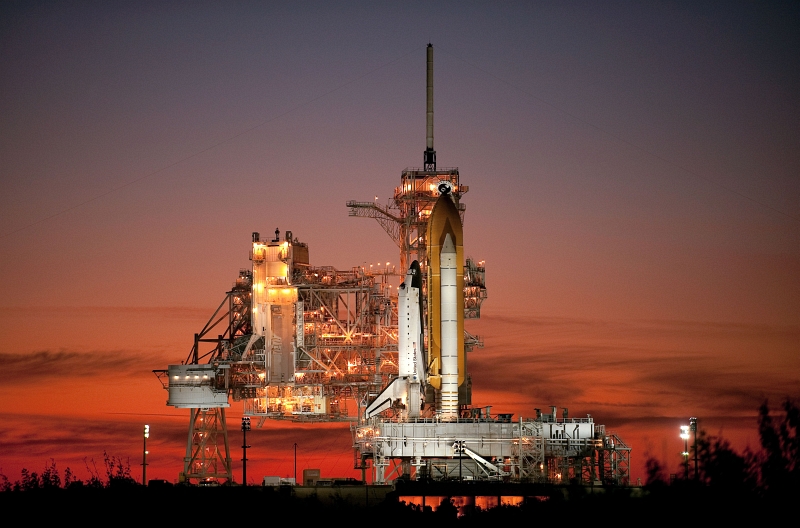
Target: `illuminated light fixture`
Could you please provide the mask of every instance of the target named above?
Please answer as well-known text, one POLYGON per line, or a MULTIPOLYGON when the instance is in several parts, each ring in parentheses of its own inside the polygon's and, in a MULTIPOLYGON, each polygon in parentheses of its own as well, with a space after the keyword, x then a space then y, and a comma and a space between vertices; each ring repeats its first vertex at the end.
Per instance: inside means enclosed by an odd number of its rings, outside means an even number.
POLYGON ((147 449, 147 440, 149 437, 149 425, 145 424, 143 432, 143 455, 142 468, 143 468, 142 475, 142 485, 146 486, 147 482, 146 478, 147 460, 147 455, 150 453, 147 449))
POLYGON ((690 436, 689 433, 690 425, 680 425, 681 434, 680 432, 680 438, 684 440, 684 449, 682 453, 681 453, 684 458, 685 472, 685 478, 688 482, 689 476, 689 455, 688 440, 690 436))
POLYGON ((683 425, 681 426, 680 427, 681 431, 680 438, 686 440, 690 439, 689 438, 689 434, 688 429, 689 431, 689 426, 687 425, 683 425))

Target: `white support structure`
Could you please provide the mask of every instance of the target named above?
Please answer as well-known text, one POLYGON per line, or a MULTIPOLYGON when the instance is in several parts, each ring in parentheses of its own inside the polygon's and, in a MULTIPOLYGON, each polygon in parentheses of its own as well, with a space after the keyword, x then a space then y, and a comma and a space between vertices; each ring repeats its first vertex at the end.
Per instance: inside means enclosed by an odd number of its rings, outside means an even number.
POLYGON ((628 484, 629 449, 615 436, 605 436, 603 425, 597 426, 591 417, 557 419, 551 414, 540 414, 536 419, 496 420, 488 417, 452 422, 425 420, 395 422, 375 419, 368 424, 353 427, 354 447, 362 468, 372 468, 372 482, 382 485, 396 476, 411 479, 430 478, 436 480, 454 479, 565 483, 571 481, 620 485, 628 484))

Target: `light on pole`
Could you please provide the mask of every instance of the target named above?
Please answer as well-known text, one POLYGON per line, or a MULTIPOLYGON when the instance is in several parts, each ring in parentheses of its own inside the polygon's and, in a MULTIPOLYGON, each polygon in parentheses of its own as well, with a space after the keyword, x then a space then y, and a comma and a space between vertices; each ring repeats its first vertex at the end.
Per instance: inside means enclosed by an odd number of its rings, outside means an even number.
POLYGON ((250 417, 245 415, 242 419, 241 429, 243 433, 243 459, 242 457, 243 465, 243 473, 242 477, 243 481, 243 486, 247 485, 246 469, 247 459, 246 453, 248 448, 252 446, 247 445, 246 438, 246 434, 251 428, 250 417))
POLYGON ((147 457, 148 452, 147 449, 147 440, 149 437, 149 425, 144 425, 143 438, 143 460, 142 465, 143 469, 142 478, 142 485, 146 486, 147 482, 146 477, 147 457))
POLYGON ((698 462, 697 439, 697 417, 690 417, 690 429, 693 434, 694 465, 694 478, 697 482, 699 478, 698 467, 698 462))
POLYGON ((690 426, 686 425, 680 426, 681 432, 680 436, 684 441, 684 450, 682 454, 684 458, 685 474, 685 479, 688 480, 689 478, 689 447, 688 449, 689 430, 690 426))

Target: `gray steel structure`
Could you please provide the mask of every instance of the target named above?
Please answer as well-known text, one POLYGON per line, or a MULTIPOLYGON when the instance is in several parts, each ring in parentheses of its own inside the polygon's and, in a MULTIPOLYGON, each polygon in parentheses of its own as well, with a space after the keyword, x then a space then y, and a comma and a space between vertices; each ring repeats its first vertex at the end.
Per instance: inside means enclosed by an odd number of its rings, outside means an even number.
POLYGON ((511 415, 500 415, 494 418, 474 408, 472 418, 462 418, 455 422, 441 422, 431 419, 400 421, 377 419, 352 427, 356 468, 361 469, 363 480, 383 484, 395 478, 415 480, 495 480, 523 482, 578 483, 590 485, 628 485, 630 478, 630 448, 613 432, 606 433, 604 425, 595 424, 590 415, 584 418, 557 417, 555 407, 552 414, 539 414, 536 418, 512 420, 511 415))

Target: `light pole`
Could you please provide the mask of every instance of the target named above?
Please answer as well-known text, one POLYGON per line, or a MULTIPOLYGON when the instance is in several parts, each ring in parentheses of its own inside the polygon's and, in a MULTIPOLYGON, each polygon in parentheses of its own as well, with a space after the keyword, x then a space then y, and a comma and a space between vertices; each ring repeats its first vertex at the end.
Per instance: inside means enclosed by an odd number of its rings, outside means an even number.
POLYGON ((247 459, 246 453, 248 448, 252 446, 247 445, 246 438, 246 434, 251 428, 250 417, 244 416, 242 420, 241 428, 243 433, 243 459, 242 457, 243 465, 243 486, 247 485, 246 469, 247 459))
POLYGON ((143 460, 142 465, 143 469, 142 478, 142 485, 146 486, 147 482, 146 477, 147 457, 148 452, 147 449, 147 440, 149 437, 149 425, 144 425, 143 440, 143 460))
POLYGON ((680 426, 681 432, 680 436, 684 441, 684 450, 682 454, 684 458, 685 474, 685 478, 688 482, 689 476, 689 451, 688 447, 689 431, 690 426, 686 425, 680 426))
POLYGON ((297 483, 297 477, 296 479, 297 473, 297 443, 293 443, 294 451, 294 484, 296 487, 297 483))
POLYGON ((694 465, 694 477, 695 481, 699 481, 698 464, 697 437, 697 417, 690 417, 690 429, 693 433, 694 465))

